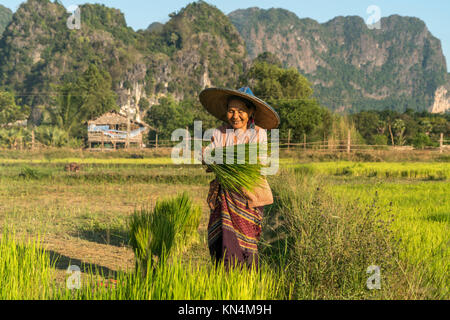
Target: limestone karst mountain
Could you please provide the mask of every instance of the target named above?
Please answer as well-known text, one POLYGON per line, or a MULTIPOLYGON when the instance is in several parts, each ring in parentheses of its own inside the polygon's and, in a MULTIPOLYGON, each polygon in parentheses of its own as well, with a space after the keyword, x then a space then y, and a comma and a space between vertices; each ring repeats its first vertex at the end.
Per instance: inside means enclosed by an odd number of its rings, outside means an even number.
POLYGON ((70 15, 60 3, 47 0, 29 0, 21 4, 11 17, 0 40, 0 88, 15 92, 18 102, 32 107, 31 121, 39 121, 40 107, 54 105, 55 85, 76 78, 93 63, 111 74, 112 86, 118 97, 117 103, 123 111, 134 115, 137 120, 143 117, 146 110, 141 110, 141 100, 145 99, 151 106, 161 97, 171 94, 176 99, 195 98, 203 88, 210 86, 236 87, 239 79, 257 55, 265 51, 273 52, 286 67, 295 67, 313 83, 316 96, 321 104, 333 110, 355 112, 366 109, 425 110, 440 112, 450 109, 450 81, 440 41, 431 35, 423 21, 410 17, 391 16, 381 19, 381 30, 369 30, 361 17, 337 17, 323 24, 310 19, 301 19, 289 10, 252 8, 234 11, 227 16, 217 8, 203 1, 193 2, 171 15, 167 24, 153 23, 147 29, 135 31, 127 25, 123 13, 119 10, 96 4, 81 5, 81 29, 71 29, 66 26, 70 15))

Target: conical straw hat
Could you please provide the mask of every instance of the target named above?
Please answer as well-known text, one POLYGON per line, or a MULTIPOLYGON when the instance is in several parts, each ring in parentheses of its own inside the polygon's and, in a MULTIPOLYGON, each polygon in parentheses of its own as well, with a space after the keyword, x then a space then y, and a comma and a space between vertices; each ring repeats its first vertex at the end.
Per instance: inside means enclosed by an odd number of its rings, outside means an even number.
POLYGON ((235 96, 243 98, 251 102, 256 107, 254 119, 255 119, 255 124, 265 129, 273 129, 278 127, 280 123, 280 119, 278 114, 272 107, 262 100, 256 97, 252 92, 249 87, 244 87, 237 90, 222 88, 208 88, 203 90, 199 95, 200 102, 208 112, 217 118, 226 122, 228 122, 227 117, 227 104, 228 100, 231 96, 235 96))

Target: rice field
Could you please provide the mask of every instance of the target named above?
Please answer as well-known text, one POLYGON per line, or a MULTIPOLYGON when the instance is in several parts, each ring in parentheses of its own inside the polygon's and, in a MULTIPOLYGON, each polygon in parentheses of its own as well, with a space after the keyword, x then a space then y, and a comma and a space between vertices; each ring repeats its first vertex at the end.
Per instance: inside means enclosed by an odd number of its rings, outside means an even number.
POLYGON ((371 177, 390 178, 426 179, 433 180, 446 180, 450 179, 450 166, 446 163, 412 162, 353 162, 347 161, 325 162, 306 164, 296 164, 291 160, 285 162, 286 167, 293 168, 297 170, 309 171, 313 173, 337 176, 371 177))
POLYGON ((262 266, 259 271, 234 269, 229 273, 211 263, 206 242, 206 232, 209 211, 206 202, 209 183, 214 176, 199 165, 172 165, 169 157, 146 157, 142 159, 89 157, 63 157, 57 155, 30 159, 18 156, 0 158, 0 285, 0 299, 291 299, 449 299, 449 235, 450 205, 447 196, 450 192, 450 164, 446 162, 356 162, 349 161, 300 162, 293 158, 281 158, 279 174, 268 179, 276 197, 284 196, 283 201, 266 210, 268 220, 273 213, 277 214, 277 222, 266 221, 267 226, 281 225, 280 229, 266 230, 261 243, 262 266), (130 241, 130 218, 142 208, 155 208, 158 201, 184 193, 199 208, 197 219, 184 237, 192 240, 177 243, 170 257, 151 272, 142 273, 136 270, 136 256, 130 241), (383 279, 381 290, 367 290, 365 282, 368 276, 365 269, 376 260, 381 264, 383 279), (69 264, 80 266, 82 283, 81 289, 69 290, 67 286, 69 264), (269 239, 272 234, 287 236, 277 250, 265 250, 269 239), (65 172, 64 165, 71 162, 81 163, 80 173, 65 172), (374 228, 380 220, 388 224, 374 228), (381 247, 392 254, 381 254, 381 247), (319 249, 322 253, 308 256, 319 249))

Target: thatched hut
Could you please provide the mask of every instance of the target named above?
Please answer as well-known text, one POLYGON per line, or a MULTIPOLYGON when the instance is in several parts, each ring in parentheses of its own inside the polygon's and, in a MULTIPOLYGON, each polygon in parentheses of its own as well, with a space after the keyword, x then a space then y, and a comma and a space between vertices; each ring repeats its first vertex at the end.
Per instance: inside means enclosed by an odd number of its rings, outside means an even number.
POLYGON ((110 145, 114 149, 119 148, 119 145, 123 145, 124 148, 128 148, 133 144, 139 148, 143 148, 142 138, 144 133, 148 132, 149 129, 153 129, 147 124, 141 121, 132 120, 132 119, 115 111, 111 111, 102 115, 95 119, 87 122, 88 126, 88 139, 89 149, 92 149, 93 145, 100 145, 103 150, 106 144, 110 145))

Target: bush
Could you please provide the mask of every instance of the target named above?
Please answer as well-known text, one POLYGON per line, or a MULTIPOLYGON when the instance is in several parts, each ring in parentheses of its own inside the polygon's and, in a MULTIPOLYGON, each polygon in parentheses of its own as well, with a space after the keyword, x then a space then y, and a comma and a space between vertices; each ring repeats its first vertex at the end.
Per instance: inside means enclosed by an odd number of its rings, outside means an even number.
POLYGON ((417 149, 424 149, 425 146, 431 146, 432 144, 432 142, 429 136, 423 133, 417 133, 413 139, 412 141, 412 145, 417 149))
POLYGON ((38 180, 50 177, 52 176, 51 172, 46 172, 39 169, 27 166, 26 166, 21 169, 19 176, 20 178, 38 180))
POLYGON ((375 294, 391 295, 389 279, 383 278, 383 287, 380 293, 369 292, 366 288, 367 275, 366 270, 370 265, 381 266, 383 275, 398 275, 395 260, 398 256, 397 245, 386 223, 380 219, 382 211, 377 205, 376 195, 372 204, 364 206, 357 202, 346 203, 333 198, 323 187, 319 179, 304 172, 283 171, 272 185, 275 203, 267 207, 261 245, 261 259, 266 261, 288 276, 288 283, 294 283, 293 299, 358 299, 371 297, 375 294))
POLYGON ((375 145, 380 145, 384 146, 388 144, 388 137, 386 135, 382 135, 378 134, 372 137, 373 143, 375 145))

